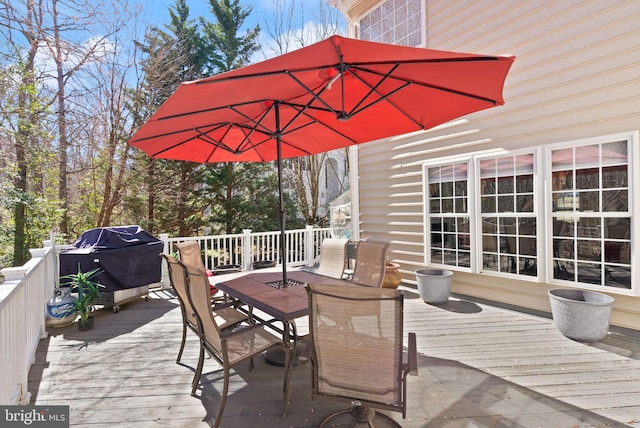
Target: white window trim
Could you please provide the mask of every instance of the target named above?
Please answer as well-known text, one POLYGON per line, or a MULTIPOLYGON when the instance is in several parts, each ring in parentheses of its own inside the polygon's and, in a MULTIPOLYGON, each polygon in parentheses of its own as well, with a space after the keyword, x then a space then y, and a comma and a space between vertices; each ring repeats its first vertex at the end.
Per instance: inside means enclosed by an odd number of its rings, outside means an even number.
MULTIPOLYGON (((483 275, 514 279, 533 282, 541 282, 546 276, 546 267, 544 245, 537 245, 537 250, 536 255, 538 272, 537 276, 531 276, 492 271, 487 270, 483 270, 482 247, 482 230, 481 226, 482 218, 478 208, 481 207, 481 194, 478 190, 481 178, 480 162, 484 160, 500 158, 500 157, 533 154, 534 168, 533 167, 534 179, 534 217, 539 220, 542 212, 544 212, 544 205, 539 196, 540 189, 544 189, 542 163, 540 160, 541 152, 540 148, 532 149, 506 150, 501 154, 491 153, 481 154, 474 156, 473 161, 475 165, 474 186, 471 190, 475 193, 474 204, 474 209, 477 209, 478 215, 474 216, 475 230, 478 233, 473 233, 472 238, 476 240, 474 248, 477 251, 473 257, 476 267, 473 272, 483 275)), ((536 238, 537 242, 543 242, 546 221, 538 221, 536 225, 536 238)))
MULTIPOLYGON (((420 6, 422 19, 420 23, 421 29, 421 38, 422 42, 415 47, 427 48, 428 44, 427 19, 427 1, 420 1, 420 6)), ((370 15, 374 10, 380 7, 389 0, 382 0, 375 3, 367 9, 359 16, 354 21, 352 25, 354 29, 353 31, 355 35, 358 39, 361 39, 360 24, 361 20, 366 17, 370 15)))
POLYGON ((640 176, 637 172, 640 167, 640 130, 630 132, 619 133, 549 144, 542 147, 545 184, 544 191, 544 219, 546 232, 544 236, 545 256, 544 261, 546 273, 544 281, 549 284, 623 295, 640 296, 639 271, 638 263, 634 263, 640 256, 640 218, 636 216, 640 211, 640 198, 636 197, 636 193, 640 191, 640 176), (617 141, 628 140, 628 157, 629 215, 632 219, 631 242, 631 289, 626 289, 566 281, 553 278, 553 247, 552 226, 553 216, 551 203, 552 185, 551 155, 553 150, 593 144, 617 141))
POLYGON ((439 158, 436 162, 423 163, 423 177, 422 181, 423 185, 423 216, 424 238, 423 242, 424 248, 424 265, 464 272, 475 272, 475 258, 472 251, 475 249, 474 239, 475 231, 474 220, 476 216, 473 190, 471 181, 475 172, 475 167, 470 156, 454 157, 439 158), (431 223, 429 213, 429 197, 428 168, 443 166, 460 163, 467 163, 468 170, 467 173, 467 197, 468 213, 470 220, 470 230, 471 238, 470 245, 471 251, 470 268, 434 263, 431 262, 430 240, 431 232, 431 223))
POLYGON ((587 289, 614 294, 636 296, 640 295, 640 262, 634 263, 640 259, 640 197, 635 197, 640 190, 640 132, 639 130, 543 145, 530 149, 508 150, 491 150, 486 152, 438 158, 422 164, 423 189, 424 265, 452 270, 473 273, 488 277, 495 276, 551 285, 560 285, 574 288, 587 289), (631 290, 558 280, 553 278, 553 257, 551 189, 551 152, 560 148, 608 142, 608 141, 629 140, 628 150, 629 176, 629 214, 632 219, 631 242, 631 290), (516 155, 534 153, 534 180, 535 212, 538 220, 537 225, 536 238, 540 244, 537 248, 538 270, 538 277, 489 271, 482 271, 482 241, 479 236, 481 218, 478 214, 480 203, 480 194, 479 189, 480 177, 479 164, 480 160, 516 155), (431 223, 429 213, 428 168, 463 162, 468 163, 468 193, 472 254, 469 268, 431 263, 430 256, 430 241, 431 223))

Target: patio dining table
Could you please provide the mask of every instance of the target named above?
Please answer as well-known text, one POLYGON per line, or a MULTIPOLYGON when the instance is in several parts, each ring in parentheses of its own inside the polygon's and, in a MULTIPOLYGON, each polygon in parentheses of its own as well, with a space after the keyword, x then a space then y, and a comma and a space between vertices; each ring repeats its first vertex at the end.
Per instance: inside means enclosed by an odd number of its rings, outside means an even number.
MULTIPOLYGON (((282 279, 282 273, 273 271, 269 272, 262 271, 248 274, 228 280, 223 280, 215 284, 217 288, 244 303, 270 316, 271 320, 264 320, 254 313, 254 317, 282 333, 284 341, 293 341, 294 347, 297 343, 297 334, 295 326, 295 319, 309 315, 309 310, 307 293, 304 286, 309 283, 322 283, 342 285, 354 285, 350 281, 337 279, 302 270, 293 270, 288 273, 288 280, 296 285, 282 287, 279 283, 282 279), (282 331, 268 322, 279 321, 283 323, 282 331)), ((266 358, 269 363, 276 365, 284 365, 279 355, 272 351, 267 353, 266 358)))

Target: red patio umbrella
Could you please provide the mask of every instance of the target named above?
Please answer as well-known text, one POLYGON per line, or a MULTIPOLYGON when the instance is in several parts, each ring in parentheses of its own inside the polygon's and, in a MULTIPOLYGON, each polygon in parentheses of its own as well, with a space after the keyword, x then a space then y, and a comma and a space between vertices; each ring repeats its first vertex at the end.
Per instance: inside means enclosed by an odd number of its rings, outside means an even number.
POLYGON ((211 77, 183 83, 128 142, 152 157, 206 163, 237 161, 278 161, 279 194, 283 280, 286 285, 285 215, 283 207, 281 159, 314 154, 382 138, 430 128, 466 114, 503 104, 502 92, 505 79, 515 57, 478 55, 383 44, 335 36, 317 43, 265 61, 211 77))

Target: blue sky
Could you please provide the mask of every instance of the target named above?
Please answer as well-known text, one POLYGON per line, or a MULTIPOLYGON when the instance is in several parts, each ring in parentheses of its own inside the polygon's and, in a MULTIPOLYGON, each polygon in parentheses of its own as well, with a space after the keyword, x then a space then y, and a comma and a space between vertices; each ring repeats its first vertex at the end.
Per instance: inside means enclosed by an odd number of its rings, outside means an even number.
MULTIPOLYGON (((276 0, 240 0, 240 4, 244 6, 252 6, 252 12, 245 22, 245 28, 253 27, 258 24, 262 27, 261 36, 264 46, 268 40, 268 33, 265 24, 272 19, 276 13, 275 8, 276 0)), ((308 26, 313 19, 314 13, 318 8, 320 3, 331 9, 339 18, 344 28, 344 18, 335 10, 327 5, 327 0, 280 0, 281 4, 289 5, 293 1, 295 5, 294 24, 297 29, 301 29, 306 25, 308 26)), ((146 11, 146 17, 149 22, 161 27, 169 21, 169 15, 168 8, 175 4, 175 0, 138 0, 144 7, 146 11)), ((213 21, 213 15, 210 11, 209 0, 186 0, 190 10, 190 16, 193 18, 202 16, 213 21)), ((260 54, 256 60, 260 60, 264 59, 264 54, 260 54)))
MULTIPOLYGON (((139 0, 145 7, 148 11, 148 16, 149 21, 158 24, 164 23, 168 22, 169 18, 168 8, 175 4, 175 0, 139 0)), ((267 9, 273 4, 272 0, 241 0, 240 4, 244 6, 251 6, 253 9, 252 13, 247 20, 247 24, 254 26, 258 19, 262 19, 267 9)), ((191 17, 202 16, 212 19, 213 15, 210 11, 208 0, 186 0, 190 10, 191 17)))

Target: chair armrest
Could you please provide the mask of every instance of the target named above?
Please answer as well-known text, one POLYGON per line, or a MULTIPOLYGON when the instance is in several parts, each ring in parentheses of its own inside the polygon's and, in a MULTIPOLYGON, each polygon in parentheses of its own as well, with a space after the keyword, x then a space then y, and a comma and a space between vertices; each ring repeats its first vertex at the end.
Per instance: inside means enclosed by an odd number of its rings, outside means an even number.
POLYGON ((223 331, 221 332, 220 337, 223 340, 225 340, 236 335, 244 334, 248 331, 257 330, 264 330, 264 324, 248 324, 246 325, 239 325, 237 328, 223 331))
POLYGON ((236 308, 239 306, 237 301, 233 300, 235 301, 228 301, 225 303, 217 303, 212 306, 212 308, 213 310, 221 308, 232 307, 236 308))
POLYGON ((418 375, 418 366, 417 353, 416 338, 416 334, 409 332, 408 335, 408 364, 407 369, 409 374, 418 375))

